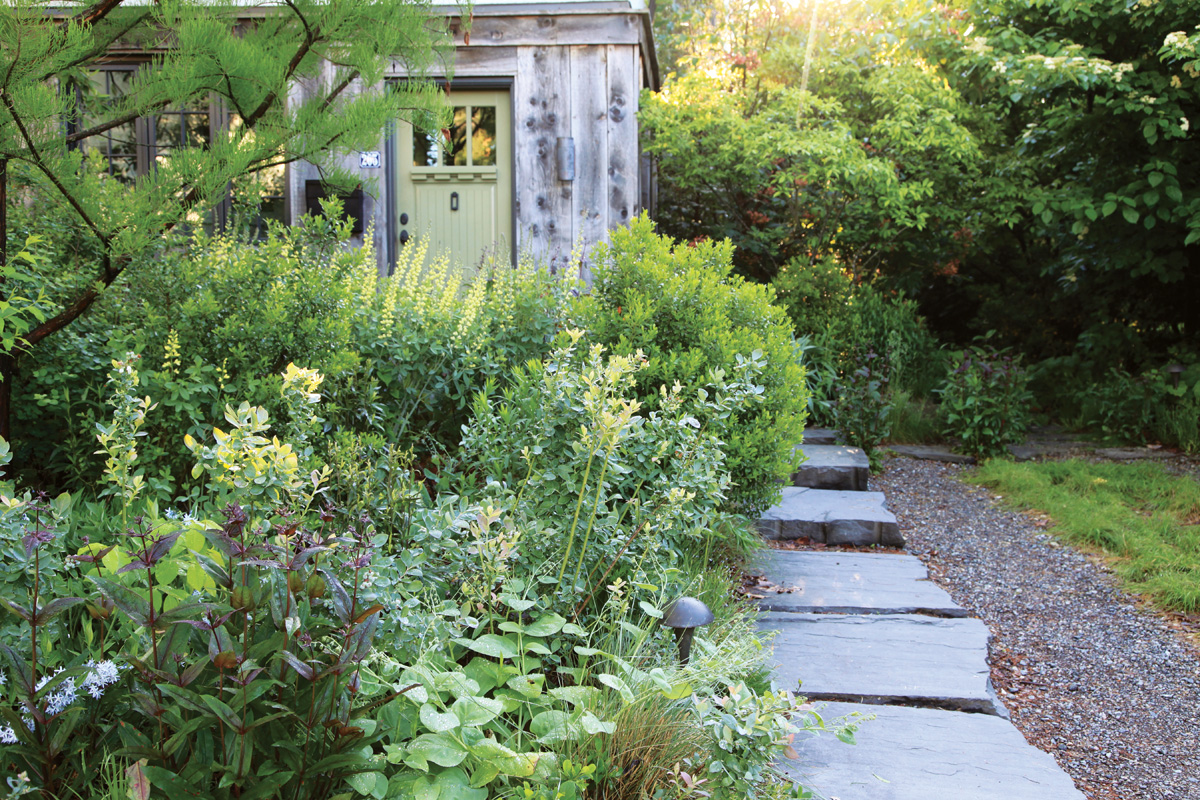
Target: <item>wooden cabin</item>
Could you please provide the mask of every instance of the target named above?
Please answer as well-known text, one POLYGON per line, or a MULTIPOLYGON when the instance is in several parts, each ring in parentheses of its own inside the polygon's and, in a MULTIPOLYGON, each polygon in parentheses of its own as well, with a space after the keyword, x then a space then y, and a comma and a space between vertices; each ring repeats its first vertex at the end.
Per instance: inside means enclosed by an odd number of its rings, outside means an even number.
MULTIPOLYGON (((378 151, 358 154, 344 165, 359 172, 370 189, 347 199, 362 231, 372 230, 382 272, 390 271, 399 248, 414 235, 428 236, 434 248, 447 249, 461 262, 473 264, 490 252, 509 259, 527 250, 552 269, 565 268, 577 244, 588 250, 653 203, 654 181, 649 161, 641 156, 637 115, 640 89, 658 89, 658 70, 651 31, 651 10, 640 0, 567 0, 515 3, 476 0, 468 33, 455 7, 443 8, 456 35, 452 61, 436 68, 455 114, 447 149, 403 121, 384 133, 378 151)), ((293 164, 287 175, 287 208, 293 221, 315 205, 322 190, 314 166, 293 164)), ((391 81, 408 78, 398 61, 387 76, 391 81)))

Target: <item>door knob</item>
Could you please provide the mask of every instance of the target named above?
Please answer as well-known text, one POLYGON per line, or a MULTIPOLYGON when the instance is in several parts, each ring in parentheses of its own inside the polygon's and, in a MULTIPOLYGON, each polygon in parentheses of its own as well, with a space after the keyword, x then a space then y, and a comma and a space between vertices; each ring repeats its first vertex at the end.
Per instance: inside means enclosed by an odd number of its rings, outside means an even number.
POLYGON ((399 220, 401 225, 407 225, 409 220, 407 213, 401 213, 399 220))
POLYGON ((401 245, 406 244, 409 240, 409 235, 406 230, 402 230, 399 235, 399 241, 401 245))

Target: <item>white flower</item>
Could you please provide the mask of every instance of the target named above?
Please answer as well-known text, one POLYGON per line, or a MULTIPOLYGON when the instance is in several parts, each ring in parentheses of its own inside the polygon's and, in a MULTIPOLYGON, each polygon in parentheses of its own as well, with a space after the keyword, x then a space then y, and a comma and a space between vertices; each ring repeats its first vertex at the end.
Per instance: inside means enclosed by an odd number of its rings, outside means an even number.
POLYGON ((18 740, 14 730, 11 726, 6 726, 4 727, 0 727, 0 744, 16 744, 18 740))
POLYGON ((0 670, 0 686, 6 685, 7 681, 7 677, 3 670, 0 670))
POLYGON ((62 681, 55 692, 51 694, 47 700, 46 713, 51 717, 61 713, 77 699, 77 691, 74 678, 68 677, 62 681))
POLYGON ((1190 128, 1190 120, 1186 117, 1181 117, 1180 124, 1181 129, 1186 133, 1190 128))
POLYGON ((90 694, 92 698, 97 699, 101 697, 105 688, 119 680, 119 669, 115 663, 110 660, 97 663, 89 661, 87 666, 92 670, 83 681, 83 688, 90 694))

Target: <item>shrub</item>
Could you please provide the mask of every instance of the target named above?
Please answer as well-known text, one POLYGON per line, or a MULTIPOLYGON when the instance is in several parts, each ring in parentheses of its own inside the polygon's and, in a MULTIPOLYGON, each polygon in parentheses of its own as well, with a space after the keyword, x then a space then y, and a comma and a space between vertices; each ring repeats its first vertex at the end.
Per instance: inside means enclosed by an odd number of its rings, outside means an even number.
POLYGON ((890 369, 887 361, 869 349, 860 355, 851 365, 851 369, 838 384, 838 394, 834 412, 834 423, 843 441, 850 445, 861 448, 868 456, 873 469, 880 467, 877 448, 889 434, 891 409, 889 386, 890 369))
POLYGON ((193 489, 188 460, 176 445, 183 432, 199 437, 203 428, 220 419, 224 405, 233 397, 267 409, 272 416, 284 418, 278 373, 293 359, 328 374, 346 370, 357 362, 351 324, 353 304, 365 279, 375 275, 374 257, 368 249, 346 249, 347 230, 310 218, 306 226, 272 227, 265 241, 253 242, 234 234, 195 238, 185 246, 167 248, 140 269, 128 271, 129 281, 110 289, 94 309, 70 328, 40 345, 38 361, 23 363, 13 428, 22 433, 16 447, 20 469, 39 468, 38 483, 76 489, 95 481, 103 465, 93 455, 92 427, 105 416, 103 384, 110 360, 128 351, 141 352, 140 392, 154 396, 160 407, 147 418, 140 458, 150 488, 164 501, 193 489))
POLYGON ((402 251, 392 276, 380 279, 370 276, 358 290, 354 339, 363 359, 355 369, 333 376, 329 390, 330 418, 338 430, 380 434, 394 446, 413 449, 416 462, 427 465, 432 455, 455 451, 477 391, 493 392, 507 384, 510 369, 546 355, 562 322, 570 285, 544 271, 526 254, 515 267, 493 262, 474 269, 457 268, 447 253, 429 255, 426 241, 418 240, 402 251))
POLYGON ((520 567, 526 576, 541 570, 552 575, 562 612, 578 614, 603 604, 607 586, 619 581, 653 583, 646 571, 671 566, 680 553, 717 536, 711 522, 730 485, 719 440, 700 419, 736 413, 757 396, 756 374, 762 363, 742 362, 734 376, 689 392, 662 389, 657 409, 645 413, 638 399, 630 397, 638 372, 649 368, 639 356, 605 356, 603 345, 582 346, 582 331, 569 331, 562 346, 543 363, 533 362, 515 373, 512 385, 494 399, 479 395, 473 421, 464 429, 460 464, 465 476, 487 483, 487 494, 530 524, 523 526, 524 547, 520 567))
POLYGON ((813 394, 813 422, 836 427, 835 404, 843 382, 859 367, 864 353, 873 352, 890 364, 889 382, 893 391, 904 391, 915 397, 927 397, 945 376, 945 361, 940 347, 918 313, 916 303, 900 295, 890 296, 870 283, 860 283, 832 259, 813 260, 796 258, 783 267, 771 284, 777 290, 778 301, 794 323, 796 334, 805 344, 804 357, 813 394))
MULTIPOLYGON (((69 496, 48 502, 28 493, 4 497, 0 507, 0 534, 6 547, 19 539, 25 578, 1 604, 17 621, 19 636, 6 627, 0 646, 9 671, 0 712, 5 764, 27 773, 34 787, 48 796, 84 796, 94 776, 88 765, 94 755, 117 750, 130 760, 128 779, 167 796, 232 797, 252 793, 262 796, 327 797, 348 787, 369 765, 377 728, 359 719, 365 710, 358 697, 363 664, 370 652, 383 606, 367 600, 366 589, 378 540, 370 525, 338 523, 332 511, 311 508, 327 472, 302 473, 293 447, 267 435, 268 413, 247 404, 225 410, 230 428, 211 449, 185 439, 201 460, 195 469, 213 472, 215 495, 204 500, 221 522, 157 513, 154 501, 138 498, 137 412, 150 405, 126 394, 139 380, 131 358, 113 365, 114 421, 99 436, 110 457, 107 466, 122 513, 110 515, 97 540, 80 539, 65 521, 72 505, 69 496), (136 503, 145 513, 127 520, 126 508, 136 503)), ((309 398, 318 374, 289 368, 282 385, 309 398)))
POLYGON ((1028 374, 1020 362, 1021 358, 985 345, 977 345, 962 351, 941 390, 941 411, 946 423, 946 433, 960 438, 965 451, 982 458, 989 458, 1004 453, 1006 445, 1021 441, 1029 423, 1033 395, 1028 391, 1028 374))
POLYGON ((594 291, 575 306, 575 319, 588 330, 590 339, 608 346, 617 355, 645 354, 647 364, 635 376, 635 394, 646 410, 660 407, 660 387, 678 385, 690 396, 720 373, 732 373, 738 358, 761 358, 766 366, 759 378, 761 403, 728 414, 707 412, 698 419, 723 440, 733 484, 726 507, 753 515, 771 504, 779 492, 779 482, 795 465, 794 447, 800 442, 808 407, 803 368, 797 363, 790 327, 782 310, 772 304, 774 294, 769 288, 749 283, 731 273, 731 244, 707 242, 684 246, 656 234, 653 223, 643 216, 626 229, 613 230, 611 244, 597 248, 594 291))

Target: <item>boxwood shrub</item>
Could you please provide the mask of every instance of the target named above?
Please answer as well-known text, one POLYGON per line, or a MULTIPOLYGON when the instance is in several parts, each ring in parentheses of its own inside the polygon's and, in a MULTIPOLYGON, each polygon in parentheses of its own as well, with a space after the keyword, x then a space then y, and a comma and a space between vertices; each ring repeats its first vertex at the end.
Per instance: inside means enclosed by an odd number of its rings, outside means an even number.
POLYGON ((649 363, 637 373, 637 392, 646 410, 657 408, 661 387, 680 383, 686 393, 701 390, 715 370, 731 374, 739 356, 748 357, 760 352, 767 365, 761 377, 761 401, 748 409, 697 422, 713 426, 724 443, 733 484, 725 509, 755 515, 777 499, 781 481, 795 465, 794 446, 801 441, 806 416, 807 392, 803 367, 798 363, 791 326, 784 310, 773 304, 774 292, 770 287, 747 282, 732 272, 732 245, 729 241, 679 244, 656 233, 654 225, 645 215, 626 229, 613 230, 610 244, 599 246, 593 255, 595 280, 592 293, 581 298, 575 309, 577 323, 588 329, 591 338, 623 356, 642 350, 649 363))

